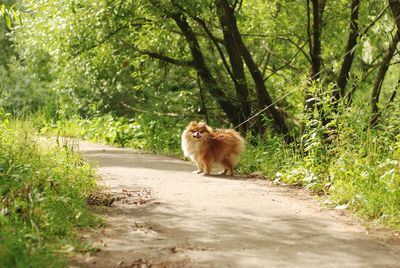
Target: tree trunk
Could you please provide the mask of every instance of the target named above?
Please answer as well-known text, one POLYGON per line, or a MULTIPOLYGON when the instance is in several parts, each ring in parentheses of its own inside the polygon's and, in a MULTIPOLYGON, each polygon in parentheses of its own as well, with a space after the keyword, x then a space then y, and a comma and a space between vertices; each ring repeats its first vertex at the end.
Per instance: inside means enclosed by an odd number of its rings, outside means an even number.
POLYGON ((312 0, 313 8, 313 27, 312 40, 312 45, 310 49, 310 55, 312 63, 310 74, 310 79, 314 81, 319 79, 320 75, 321 63, 321 34, 322 16, 324 8, 325 1, 312 0))
POLYGON ((399 32, 400 32, 400 1, 398 0, 388 0, 390 6, 392 11, 393 16, 395 20, 396 25, 399 32))
POLYGON ((241 57, 241 55, 235 39, 235 36, 232 30, 234 28, 230 25, 231 21, 229 21, 227 17, 224 13, 218 12, 220 23, 223 31, 224 41, 224 45, 228 54, 232 72, 232 79, 234 83, 236 90, 236 94, 239 99, 241 103, 242 109, 241 120, 244 121, 251 116, 251 111, 250 104, 247 96, 249 95, 247 86, 245 73, 243 60, 241 57))
POLYGON ((357 43, 357 39, 359 35, 359 27, 358 23, 359 11, 360 0, 352 0, 351 5, 350 28, 350 33, 349 33, 345 56, 343 61, 341 70, 337 80, 337 87, 333 94, 334 101, 338 101, 344 96, 348 79, 349 77, 354 57, 354 54, 357 43))
MULTIPOLYGON (((307 0, 307 7, 308 15, 307 13, 308 20, 308 24, 307 28, 308 30, 309 46, 311 63, 311 67, 309 77, 309 86, 311 86, 314 82, 319 81, 321 68, 321 33, 322 29, 323 13, 325 6, 326 0, 312 0, 312 7, 313 21, 312 34, 311 32, 310 5, 310 0, 307 0)), ((308 111, 313 111, 315 104, 314 95, 308 92, 307 91, 305 101, 305 109, 308 111)))
POLYGON ((371 127, 375 127, 378 123, 379 119, 379 109, 377 103, 378 105, 382 84, 383 82, 391 60, 396 50, 397 45, 399 41, 399 32, 397 32, 391 41, 391 42, 385 54, 382 62, 379 69, 378 73, 372 92, 371 101, 371 105, 372 113, 370 123, 371 127))
POLYGON ((185 16, 181 13, 175 13, 170 15, 182 32, 183 35, 186 39, 189 45, 193 60, 193 64, 198 73, 199 76, 212 96, 213 96, 222 109, 226 114, 231 122, 235 125, 240 124, 239 114, 239 110, 226 95, 220 87, 208 68, 207 66, 198 41, 196 36, 187 21, 185 16))
MULTIPOLYGON (((400 1, 396 0, 389 0, 389 5, 392 11, 393 16, 397 27, 396 33, 390 44, 388 49, 385 54, 381 65, 378 72, 377 78, 374 85, 372 92, 371 101, 371 107, 372 113, 370 121, 370 127, 376 127, 379 122, 380 113, 378 105, 381 89, 382 84, 383 82, 391 60, 396 50, 397 45, 399 42, 400 36, 400 1)), ((397 91, 397 86, 393 93, 389 101, 389 103, 393 101, 397 91)))
POLYGON ((230 6, 227 0, 216 0, 216 5, 219 10, 219 14, 224 17, 225 22, 231 33, 235 42, 239 52, 249 70, 252 77, 254 81, 258 102, 258 106, 260 109, 269 106, 268 111, 272 118, 277 130, 286 136, 288 141, 292 139, 289 134, 289 130, 286 124, 285 118, 282 113, 279 112, 272 103, 273 103, 271 98, 268 93, 265 86, 263 77, 261 72, 256 64, 253 59, 249 51, 243 41, 240 33, 237 26, 236 19, 234 15, 234 10, 230 6))

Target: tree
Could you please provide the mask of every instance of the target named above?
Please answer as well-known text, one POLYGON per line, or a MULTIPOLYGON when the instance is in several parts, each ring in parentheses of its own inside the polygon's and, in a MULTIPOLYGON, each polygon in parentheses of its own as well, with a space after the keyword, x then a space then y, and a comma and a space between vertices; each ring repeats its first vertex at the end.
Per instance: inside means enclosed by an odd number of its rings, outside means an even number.
POLYGON ((217 0, 216 4, 220 18, 222 30, 230 34, 226 34, 229 39, 224 42, 229 44, 233 41, 236 47, 236 51, 238 51, 246 64, 253 79, 254 80, 258 103, 259 108, 269 107, 268 111, 272 117, 276 126, 280 132, 289 137, 289 131, 284 118, 283 114, 278 111, 272 104, 272 100, 265 86, 264 79, 260 70, 257 65, 254 61, 252 56, 242 39, 241 35, 239 32, 234 14, 234 10, 229 4, 226 0, 217 0))
MULTIPOLYGON (((376 127, 379 121, 380 113, 378 105, 382 86, 384 80, 387 72, 389 68, 389 65, 395 53, 400 37, 400 4, 398 1, 390 0, 388 2, 391 9, 392 13, 396 26, 396 30, 394 36, 391 40, 390 44, 384 55, 383 59, 380 65, 377 77, 374 84, 371 96, 371 116, 370 123, 371 127, 376 127)), ((396 94, 397 86, 393 92, 389 100, 389 103, 393 101, 396 94)))
MULTIPOLYGON (((340 113, 331 109, 333 104, 338 105, 345 97, 354 96, 348 106, 364 109, 365 98, 371 99, 371 91, 376 79, 372 79, 376 70, 383 66, 382 51, 389 47, 385 42, 390 31, 391 23, 387 18, 384 3, 367 0, 339 1, 314 0, 290 2, 279 0, 266 2, 261 0, 248 1, 210 0, 204 1, 154 0, 78 1, 54 1, 50 3, 41 1, 24 1, 24 6, 31 11, 24 18, 24 24, 13 28, 12 36, 20 61, 28 73, 25 77, 33 77, 56 94, 58 108, 71 114, 78 113, 83 116, 111 113, 133 117, 148 110, 160 114, 177 114, 185 120, 207 118, 235 126, 246 121, 241 130, 263 133, 270 127, 285 135, 297 128, 297 122, 302 118, 320 121, 324 127, 340 113), (248 122, 250 116, 267 107, 267 111, 248 122)), ((387 95, 387 84, 377 83, 384 86, 374 91, 376 96, 387 95)), ((389 67, 388 81, 393 82, 392 68, 398 68, 394 59, 389 67)), ((17 92, 11 82, 9 92, 17 92)))
MULTIPOLYGON (((278 131, 285 135, 289 135, 289 130, 284 118, 283 114, 276 109, 268 92, 266 89, 264 79, 260 70, 253 58, 249 50, 243 41, 237 25, 235 14, 235 9, 226 1, 215 1, 214 3, 222 32, 223 39, 220 43, 211 32, 206 24, 205 20, 198 15, 193 15, 189 8, 183 6, 172 1, 170 5, 161 6, 158 2, 153 4, 153 8, 174 20, 191 51, 192 59, 189 63, 183 64, 179 61, 156 52, 144 51, 138 51, 148 55, 153 58, 177 65, 195 68, 206 87, 228 117, 231 123, 235 126, 244 121, 250 116, 251 108, 248 98, 249 95, 243 63, 245 63, 248 69, 255 86, 255 90, 259 109, 269 107, 268 111, 278 131), (224 61, 228 76, 236 90, 235 96, 228 95, 222 88, 214 77, 206 63, 204 54, 197 36, 191 25, 189 24, 188 17, 191 17, 203 29, 210 40, 206 41, 211 43, 218 49, 220 58, 224 61), (225 53, 229 56, 230 67, 226 61, 225 53), (224 45, 225 51, 222 51, 218 44, 224 45)), ((243 124, 243 131, 247 130, 247 124, 243 124)))
POLYGON ((375 127, 378 123, 379 119, 379 110, 378 106, 380 94, 383 82, 387 72, 389 68, 389 65, 393 57, 396 50, 397 45, 399 42, 399 32, 397 31, 395 35, 392 39, 388 48, 385 53, 382 61, 379 68, 377 77, 374 84, 371 96, 371 105, 372 113, 370 123, 371 127, 375 127))
MULTIPOLYGON (((321 34, 323 22, 323 14, 326 2, 325 0, 312 0, 312 13, 310 6, 310 0, 307 0, 307 33, 308 37, 309 51, 311 62, 311 67, 309 77, 310 82, 310 86, 314 83, 318 83, 320 78, 321 68, 321 34), (313 20, 312 27, 311 26, 311 12, 313 20)), ((305 100, 305 104, 306 110, 311 111, 314 109, 315 101, 313 94, 307 93, 305 100)))
POLYGON ((351 0, 350 17, 350 29, 346 49, 345 54, 338 78, 336 83, 337 87, 333 94, 333 101, 337 102, 344 96, 346 88, 354 58, 356 46, 357 46, 357 40, 359 36, 359 24, 358 26, 360 0, 351 0))

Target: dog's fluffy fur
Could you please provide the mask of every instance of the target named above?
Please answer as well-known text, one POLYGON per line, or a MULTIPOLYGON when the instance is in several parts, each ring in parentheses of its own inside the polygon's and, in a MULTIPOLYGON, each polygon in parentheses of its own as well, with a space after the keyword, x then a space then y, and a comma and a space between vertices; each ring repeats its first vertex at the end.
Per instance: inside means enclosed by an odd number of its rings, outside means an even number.
POLYGON ((209 175, 211 171, 214 167, 223 167, 223 171, 219 174, 224 174, 233 175, 233 168, 238 164, 241 154, 245 148, 245 141, 238 132, 231 129, 214 129, 202 122, 191 121, 182 134, 182 148, 184 155, 191 158, 197 165, 198 169, 196 172, 205 175, 209 175))

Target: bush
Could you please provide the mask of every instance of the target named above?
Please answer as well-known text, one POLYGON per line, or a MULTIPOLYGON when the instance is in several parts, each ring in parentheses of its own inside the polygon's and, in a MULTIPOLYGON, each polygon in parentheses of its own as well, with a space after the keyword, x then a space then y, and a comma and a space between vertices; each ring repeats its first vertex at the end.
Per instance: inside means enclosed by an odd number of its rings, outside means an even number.
MULTIPOLYGON (((247 134, 247 148, 238 167, 239 172, 246 173, 260 171, 268 178, 280 183, 295 185, 303 187, 318 195, 326 195, 327 199, 325 203, 332 207, 343 205, 370 219, 376 219, 395 228, 400 228, 400 167, 398 163, 400 154, 400 136, 395 128, 385 128, 366 131, 364 114, 360 111, 347 108, 331 118, 330 125, 324 127, 318 115, 313 118, 306 119, 303 135, 295 143, 287 144, 282 137, 270 132, 263 135, 247 134)), ((148 115, 139 115, 132 119, 120 118, 109 115, 89 119, 81 119, 77 117, 67 120, 60 120, 41 129, 48 134, 79 137, 93 141, 106 143, 160 153, 181 155, 180 136, 188 120, 166 117, 156 117, 148 115)), ((325 112, 331 114, 332 107, 328 105, 325 112)))
POLYGON ((74 249, 82 248, 76 233, 78 227, 92 226, 101 222, 87 210, 85 197, 96 186, 94 169, 89 165, 83 162, 80 156, 73 152, 71 146, 57 147, 51 146, 38 137, 33 127, 29 123, 14 122, 10 124, 9 115, 2 113, 0 117, 0 196, 1 200, 0 207, 0 267, 58 267, 67 265, 65 253, 74 249))
POLYGON ((79 117, 75 117, 67 119, 61 119, 45 126, 41 129, 41 133, 48 135, 55 135, 59 136, 80 138, 95 142, 99 142, 116 145, 122 147, 128 147, 148 151, 169 154, 180 154, 180 137, 182 129, 187 125, 179 122, 175 118, 163 117, 157 118, 153 116, 139 115, 134 118, 129 119, 124 117, 117 117, 109 114, 89 119, 83 119, 79 117))

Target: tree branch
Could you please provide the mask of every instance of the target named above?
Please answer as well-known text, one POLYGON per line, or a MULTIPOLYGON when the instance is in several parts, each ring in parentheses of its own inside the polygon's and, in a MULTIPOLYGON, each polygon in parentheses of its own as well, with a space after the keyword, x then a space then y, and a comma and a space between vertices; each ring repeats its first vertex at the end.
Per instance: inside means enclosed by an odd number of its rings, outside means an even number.
POLYGON ((206 64, 205 59, 196 36, 188 22, 185 15, 179 12, 169 14, 169 17, 173 19, 181 31, 185 38, 189 46, 191 53, 193 61, 193 67, 197 70, 198 74, 203 81, 210 93, 221 107, 226 114, 230 120, 235 125, 239 123, 238 108, 231 102, 226 94, 218 84, 217 80, 214 78, 206 64))
POLYGON ((160 60, 164 62, 170 63, 175 65, 187 67, 194 67, 194 65, 192 61, 187 61, 175 59, 158 53, 149 51, 147 50, 141 50, 137 48, 131 44, 122 39, 121 40, 125 45, 133 50, 142 54, 147 55, 152 58, 160 60))
POLYGON ((378 104, 380 96, 381 89, 385 76, 390 64, 390 62, 394 55, 397 45, 399 41, 399 35, 397 32, 396 34, 392 40, 385 54, 379 69, 377 77, 372 91, 371 100, 371 109, 372 114, 371 121, 370 120, 371 127, 375 127, 378 123, 380 114, 378 104))
POLYGON ((344 96, 346 87, 353 61, 356 47, 357 47, 357 39, 359 36, 359 26, 358 22, 359 12, 360 0, 352 0, 351 4, 350 25, 350 30, 346 50, 339 76, 337 80, 337 88, 334 92, 333 96, 334 100, 338 100, 344 96))
MULTIPOLYGON (((294 45, 297 49, 299 49, 309 62, 311 63, 311 59, 308 54, 307 54, 303 48, 304 46, 304 44, 302 45, 301 46, 294 41, 290 38, 285 36, 273 36, 273 38, 288 41, 294 45)), ((250 36, 251 37, 268 37, 267 35, 263 34, 242 34, 242 36, 246 37, 250 36)), ((308 39, 304 42, 308 43, 309 41, 309 39, 308 39)))
POLYGON ((117 34, 121 31, 128 28, 127 26, 123 26, 119 28, 114 30, 114 31, 108 34, 105 38, 94 44, 88 47, 81 49, 80 49, 76 52, 72 54, 72 57, 75 57, 82 54, 83 53, 87 51, 89 51, 103 44, 111 38, 117 34))
MULTIPOLYGON (((275 74, 282 69, 289 65, 290 65, 290 64, 298 55, 301 51, 302 50, 298 50, 292 58, 291 58, 285 63, 281 66, 279 67, 275 70, 269 75, 265 78, 264 77, 264 81, 269 80, 267 79, 271 77, 271 76, 275 74)), ((303 45, 304 46, 306 43, 303 44, 303 45)))
POLYGON ((215 36, 214 36, 208 28, 204 20, 203 20, 199 17, 191 17, 198 23, 199 23, 208 36, 213 42, 219 54, 224 66, 233 82, 236 84, 238 84, 238 83, 233 74, 231 70, 223 52, 219 45, 219 43, 215 36))
POLYGON ((360 38, 364 36, 369 30, 369 29, 373 27, 377 21, 379 21, 380 18, 382 18, 386 11, 389 7, 389 5, 387 5, 377 16, 365 29, 361 31, 359 35, 360 37, 360 38))

